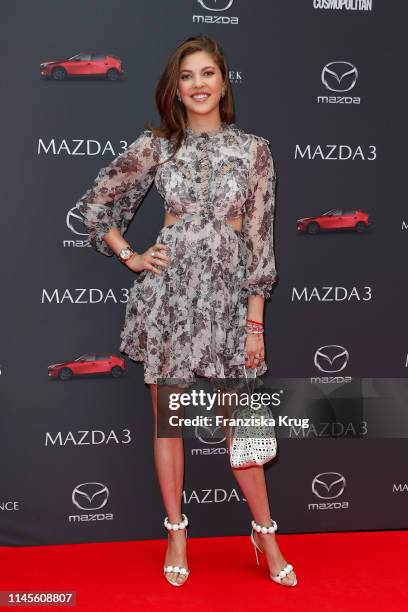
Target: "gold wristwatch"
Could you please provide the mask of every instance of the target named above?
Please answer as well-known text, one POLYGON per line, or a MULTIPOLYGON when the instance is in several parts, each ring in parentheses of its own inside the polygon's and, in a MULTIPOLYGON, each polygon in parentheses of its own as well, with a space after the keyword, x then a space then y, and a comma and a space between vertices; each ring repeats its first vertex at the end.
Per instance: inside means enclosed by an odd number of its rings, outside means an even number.
POLYGON ((135 252, 130 246, 131 245, 127 245, 127 246, 120 250, 120 251, 117 256, 118 256, 119 261, 125 264, 135 252))

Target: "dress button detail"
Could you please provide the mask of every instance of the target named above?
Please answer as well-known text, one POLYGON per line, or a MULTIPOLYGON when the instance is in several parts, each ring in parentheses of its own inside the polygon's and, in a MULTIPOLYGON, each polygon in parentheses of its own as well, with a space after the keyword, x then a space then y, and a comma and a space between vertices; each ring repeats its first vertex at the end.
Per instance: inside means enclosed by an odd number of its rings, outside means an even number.
POLYGON ((201 144, 200 151, 202 152, 198 160, 199 166, 200 178, 199 189, 201 197, 200 198, 201 209, 207 208, 209 200, 210 191, 211 169, 211 165, 209 157, 208 146, 208 135, 204 133, 202 134, 204 138, 201 144))

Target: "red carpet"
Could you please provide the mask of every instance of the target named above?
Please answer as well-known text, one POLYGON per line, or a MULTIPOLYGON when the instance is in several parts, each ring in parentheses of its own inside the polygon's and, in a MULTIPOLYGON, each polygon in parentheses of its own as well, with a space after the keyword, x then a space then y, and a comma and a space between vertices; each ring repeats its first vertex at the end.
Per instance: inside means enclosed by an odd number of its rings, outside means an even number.
MULTIPOLYGON (((69 609, 106 611, 150 610, 177 611, 184 609, 193 611, 216 610, 272 610, 312 612, 383 609, 388 612, 408 610, 407 580, 408 562, 406 552, 408 544, 408 531, 388 531, 297 535, 279 535, 280 546, 287 560, 295 566, 299 584, 292 589, 273 583, 268 577, 266 562, 262 561, 261 569, 256 566, 254 553, 248 537, 208 538, 188 538, 189 564, 191 573, 187 583, 181 587, 172 587, 161 574, 166 544, 166 540, 154 541, 107 543, 31 547, 1 547, 1 591, 18 590, 76 591, 77 606, 69 609)), ((37 610, 42 608, 24 605, 24 609, 37 610)))

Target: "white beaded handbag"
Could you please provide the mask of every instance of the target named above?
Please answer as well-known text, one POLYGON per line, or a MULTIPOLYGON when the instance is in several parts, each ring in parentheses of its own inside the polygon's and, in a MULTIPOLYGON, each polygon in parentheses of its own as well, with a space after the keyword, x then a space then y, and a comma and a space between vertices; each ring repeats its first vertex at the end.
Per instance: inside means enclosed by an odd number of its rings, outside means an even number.
MULTIPOLYGON (((248 426, 244 424, 237 424, 231 428, 230 445, 229 451, 230 457, 230 463, 233 468, 238 468, 249 467, 255 465, 262 465, 273 459, 276 455, 277 449, 277 443, 273 425, 264 425, 248 426), (251 431, 257 433, 253 438, 249 435, 251 431)), ((265 419, 274 419, 270 406, 262 406, 258 409, 251 408, 250 406, 236 408, 231 416, 234 418, 245 419, 253 417, 265 417, 265 419)), ((256 368, 251 368, 247 369, 244 365, 244 370, 248 391, 252 397, 257 373, 256 368), (249 380, 255 381, 250 385, 249 380)))

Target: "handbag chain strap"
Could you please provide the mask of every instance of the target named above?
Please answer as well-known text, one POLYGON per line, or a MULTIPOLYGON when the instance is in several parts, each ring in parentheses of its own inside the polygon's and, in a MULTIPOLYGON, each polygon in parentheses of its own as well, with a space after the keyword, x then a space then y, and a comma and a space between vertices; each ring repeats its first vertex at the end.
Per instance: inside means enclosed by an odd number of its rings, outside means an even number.
POLYGON ((249 377, 247 372, 248 370, 244 364, 244 372, 246 380, 246 383, 249 395, 251 396, 254 390, 257 373, 257 368, 252 369, 254 372, 254 374, 250 376, 249 377), (251 381, 252 379, 252 388, 250 388, 250 384, 249 381, 251 381))

